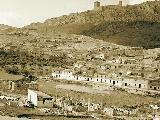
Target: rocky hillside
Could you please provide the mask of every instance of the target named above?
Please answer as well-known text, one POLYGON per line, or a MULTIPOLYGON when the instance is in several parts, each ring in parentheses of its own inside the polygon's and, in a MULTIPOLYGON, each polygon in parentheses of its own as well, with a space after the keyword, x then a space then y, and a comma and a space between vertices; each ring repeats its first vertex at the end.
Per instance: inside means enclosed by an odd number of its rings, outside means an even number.
POLYGON ((10 26, 2 24, 0 24, 0 33, 1 35, 4 34, 17 30, 17 28, 10 26))
POLYGON ((93 27, 89 30, 84 31, 82 34, 93 37, 94 38, 102 39, 103 40, 114 43, 127 46, 135 46, 149 48, 159 48, 160 46, 160 23, 158 22, 141 21, 131 22, 122 22, 118 21, 120 22, 105 22, 96 26, 93 27))
POLYGON ((114 5, 110 6, 103 6, 100 10, 94 11, 96 10, 92 10, 80 13, 73 13, 69 15, 65 15, 60 17, 54 18, 47 20, 43 23, 34 23, 28 26, 24 27, 25 28, 35 30, 39 32, 46 33, 52 33, 62 32, 69 33, 82 34, 105 40, 106 41, 112 42, 118 44, 132 46, 142 46, 147 48, 149 47, 150 48, 159 47, 160 42, 159 41, 159 36, 160 27, 159 29, 160 15, 160 2, 158 1, 149 1, 151 2, 146 2, 139 5, 134 5, 122 6, 124 7, 114 5), (137 23, 139 24, 140 22, 140 25, 137 29, 137 23), (112 30, 116 30, 117 31, 112 31, 112 30), (132 42, 133 40, 134 38, 134 42, 132 42), (133 25, 135 24, 136 26, 133 25), (130 35, 133 34, 135 35, 130 35))
POLYGON ((12 27, 7 25, 1 24, 0 25, 0 30, 5 30, 10 28, 12 27))

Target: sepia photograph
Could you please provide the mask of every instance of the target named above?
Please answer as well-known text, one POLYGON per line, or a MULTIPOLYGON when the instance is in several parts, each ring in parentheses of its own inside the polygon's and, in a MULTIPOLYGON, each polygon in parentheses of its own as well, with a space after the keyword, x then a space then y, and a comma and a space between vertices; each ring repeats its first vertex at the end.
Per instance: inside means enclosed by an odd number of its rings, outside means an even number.
POLYGON ((0 0, 0 120, 160 120, 160 0, 0 0))

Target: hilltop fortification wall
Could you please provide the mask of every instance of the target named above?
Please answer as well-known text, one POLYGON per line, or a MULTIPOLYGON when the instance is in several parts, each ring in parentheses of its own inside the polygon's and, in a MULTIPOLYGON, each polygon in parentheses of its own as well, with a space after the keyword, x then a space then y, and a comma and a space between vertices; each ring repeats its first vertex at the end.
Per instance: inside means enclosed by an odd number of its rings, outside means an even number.
POLYGON ((127 22, 132 21, 148 21, 159 22, 160 20, 160 1, 147 1, 147 2, 137 5, 133 5, 121 6, 117 5, 101 6, 100 9, 96 10, 89 10, 85 12, 77 13, 73 13, 69 15, 65 15, 60 17, 49 19, 44 22, 44 24, 40 23, 32 24, 28 27, 51 26, 59 26, 71 24, 97 24, 106 21, 123 21, 127 22))

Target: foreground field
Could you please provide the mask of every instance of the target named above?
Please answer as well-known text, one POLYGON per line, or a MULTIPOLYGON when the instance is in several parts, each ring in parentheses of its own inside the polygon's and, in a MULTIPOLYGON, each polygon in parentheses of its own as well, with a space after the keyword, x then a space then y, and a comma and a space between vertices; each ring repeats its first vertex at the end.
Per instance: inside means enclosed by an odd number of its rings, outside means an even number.
POLYGON ((138 105, 150 103, 155 102, 159 101, 158 100, 157 98, 154 98, 146 96, 130 94, 122 91, 118 91, 108 90, 108 92, 106 93, 99 93, 95 94, 79 91, 78 90, 79 89, 77 86, 77 90, 69 89, 65 89, 59 88, 57 86, 61 85, 67 86, 65 85, 71 84, 75 86, 75 84, 81 84, 85 84, 85 87, 89 86, 88 87, 90 88, 91 87, 88 83, 88 85, 86 83, 69 83, 65 81, 50 80, 44 81, 46 80, 41 80, 37 83, 39 83, 39 90, 51 95, 54 96, 62 97, 67 96, 71 97, 72 99, 79 100, 83 100, 87 101, 89 100, 92 102, 103 104, 107 106, 117 106, 119 107, 127 105, 138 105))

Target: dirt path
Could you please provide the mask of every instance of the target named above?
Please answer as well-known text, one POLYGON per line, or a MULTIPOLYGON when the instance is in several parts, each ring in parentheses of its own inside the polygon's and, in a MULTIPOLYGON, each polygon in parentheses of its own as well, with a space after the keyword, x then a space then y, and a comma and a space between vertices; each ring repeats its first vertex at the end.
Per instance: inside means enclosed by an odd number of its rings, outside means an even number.
POLYGON ((57 85, 56 88, 59 89, 71 90, 79 92, 82 92, 94 94, 98 94, 99 92, 99 94, 108 93, 109 95, 109 91, 99 90, 89 87, 82 86, 78 85, 68 85, 62 84, 64 85, 57 85))

